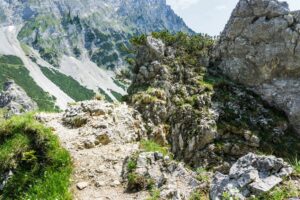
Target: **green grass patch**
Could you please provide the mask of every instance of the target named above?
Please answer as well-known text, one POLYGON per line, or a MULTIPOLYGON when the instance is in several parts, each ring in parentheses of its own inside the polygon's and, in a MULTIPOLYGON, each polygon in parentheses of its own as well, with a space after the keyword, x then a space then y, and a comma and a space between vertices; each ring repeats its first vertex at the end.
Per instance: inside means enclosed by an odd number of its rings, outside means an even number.
POLYGON ((120 102, 123 101, 123 95, 117 92, 113 91, 111 91, 111 92, 116 99, 120 102))
POLYGON ((292 165, 294 169, 294 172, 297 174, 295 175, 300 175, 300 161, 297 156, 295 158, 290 160, 290 162, 292 165))
POLYGON ((129 159, 129 161, 127 163, 127 169, 129 172, 133 172, 137 167, 137 163, 136 159, 131 159, 133 158, 129 159))
POLYGON ((145 200, 159 200, 160 198, 160 190, 158 188, 154 188, 149 191, 150 195, 150 197, 145 200))
POLYGON ((1 55, 0 58, 0 64, 15 65, 23 65, 23 63, 21 59, 15 56, 9 55, 1 55))
POLYGON ((0 175, 10 170, 13 172, 13 175, 8 181, 4 188, 0 193, 0 199, 18 199, 22 200, 35 199, 51 200, 55 199, 60 200, 66 200, 71 199, 71 195, 69 191, 70 177, 72 170, 72 165, 71 158, 68 152, 60 146, 57 136, 55 136, 49 128, 46 128, 41 124, 35 120, 33 114, 26 114, 28 115, 14 117, 9 120, 4 122, 0 127, 0 175))
POLYGON ((92 99, 95 95, 94 91, 86 88, 81 85, 75 80, 72 77, 64 75, 56 70, 47 68, 45 67, 40 67, 45 76, 58 86, 58 87, 73 99, 76 101, 79 101, 88 100, 92 99))
POLYGON ((7 114, 7 110, 2 108, 0 108, 0 124, 2 124, 5 120, 5 115, 7 114))
POLYGON ((197 168, 196 172, 197 174, 196 178, 197 178, 198 181, 203 182, 208 182, 210 179, 208 172, 205 168, 197 168))
POLYGON ((213 91, 213 84, 210 83, 203 80, 199 80, 198 83, 200 84, 198 85, 208 89, 209 91, 213 91))
POLYGON ((37 103, 40 110, 45 111, 56 111, 60 110, 55 106, 54 100, 55 101, 54 97, 51 96, 36 84, 36 83, 31 77, 29 74, 29 71, 25 68, 21 59, 15 56, 0 56, 0 88, 3 88, 4 83, 9 79, 13 79, 16 83, 18 85, 23 88, 29 97, 37 103))
POLYGON ((147 152, 159 152, 161 153, 165 156, 169 156, 171 155, 169 151, 169 148, 168 147, 164 147, 151 140, 142 140, 140 144, 140 148, 147 152))
POLYGON ((291 198, 299 197, 300 193, 299 187, 298 190, 296 186, 291 184, 292 183, 289 183, 285 185, 282 185, 271 190, 271 191, 260 196, 254 197, 255 198, 250 198, 250 200, 285 200, 291 198))

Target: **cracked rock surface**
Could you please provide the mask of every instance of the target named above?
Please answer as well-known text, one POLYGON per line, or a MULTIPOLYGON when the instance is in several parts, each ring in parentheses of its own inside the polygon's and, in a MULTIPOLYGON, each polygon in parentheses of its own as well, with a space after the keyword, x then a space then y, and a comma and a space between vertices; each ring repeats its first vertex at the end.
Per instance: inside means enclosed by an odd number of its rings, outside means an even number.
POLYGON ((232 79, 250 87, 264 99, 272 105, 282 109, 288 117, 296 132, 300 134, 300 72, 300 47, 299 43, 300 23, 300 11, 291 12, 287 3, 274 0, 240 0, 233 12, 230 19, 221 35, 219 42, 216 47, 215 52, 215 58, 218 63, 219 68, 223 71, 223 73, 232 79))
POLYGON ((283 181, 283 178, 289 176, 293 171, 292 167, 281 159, 274 156, 261 156, 250 153, 240 158, 231 168, 228 175, 224 175, 220 173, 216 173, 213 180, 211 185, 210 196, 211 200, 217 200, 222 199, 222 195, 226 192, 237 199, 245 199, 253 195, 257 195, 268 192, 277 185, 283 181))
MULTIPOLYGON (((192 193, 202 188, 199 180, 197 180, 197 174, 191 170, 187 169, 184 163, 179 163, 162 154, 158 152, 141 152, 136 158, 136 168, 133 173, 140 177, 144 177, 144 178, 152 181, 154 185, 160 192, 160 199, 165 200, 171 199, 174 200, 186 200, 190 199, 192 193)), ((124 169, 125 173, 123 174, 128 177, 129 171, 124 169)), ((129 159, 133 159, 132 157, 129 159)))

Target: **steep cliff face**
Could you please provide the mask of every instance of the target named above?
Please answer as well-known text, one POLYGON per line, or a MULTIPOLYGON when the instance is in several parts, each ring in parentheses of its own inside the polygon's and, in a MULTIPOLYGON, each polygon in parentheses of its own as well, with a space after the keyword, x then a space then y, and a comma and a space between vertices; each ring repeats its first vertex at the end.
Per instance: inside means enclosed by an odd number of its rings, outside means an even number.
POLYGON ((295 130, 300 134, 300 91, 299 87, 300 83, 300 47, 299 43, 300 19, 300 11, 290 12, 287 4, 274 0, 254 0, 250 1, 244 0, 240 0, 222 34, 216 48, 216 57, 219 67, 225 75, 236 81, 251 87, 255 92, 259 94, 272 105, 284 111, 288 117, 295 130))

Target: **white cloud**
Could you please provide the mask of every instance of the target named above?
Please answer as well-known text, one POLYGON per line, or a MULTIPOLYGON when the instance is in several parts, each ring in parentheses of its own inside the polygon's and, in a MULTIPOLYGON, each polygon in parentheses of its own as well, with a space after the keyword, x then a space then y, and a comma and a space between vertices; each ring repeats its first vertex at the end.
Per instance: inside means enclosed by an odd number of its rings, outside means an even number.
POLYGON ((289 4, 291 10, 300 10, 300 1, 298 0, 287 0, 287 1, 289 4))
POLYGON ((167 4, 172 6, 172 8, 176 11, 186 9, 192 6, 192 5, 196 4, 202 0, 167 0, 167 4))
POLYGON ((216 6, 215 10, 220 11, 226 10, 229 8, 225 5, 219 5, 217 6, 216 6))

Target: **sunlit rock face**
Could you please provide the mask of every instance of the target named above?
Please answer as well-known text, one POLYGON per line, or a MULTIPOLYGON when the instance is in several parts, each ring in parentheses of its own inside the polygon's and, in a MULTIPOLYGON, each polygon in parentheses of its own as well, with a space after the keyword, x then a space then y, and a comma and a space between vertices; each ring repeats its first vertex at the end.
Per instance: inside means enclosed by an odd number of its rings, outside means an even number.
POLYGON ((289 8, 287 3, 274 0, 240 0, 233 12, 230 19, 221 35, 220 39, 215 51, 216 60, 220 69, 230 78, 253 88, 254 91, 259 94, 272 105, 277 107, 284 111, 288 117, 294 129, 300 134, 300 47, 299 43, 300 23, 300 11, 290 12, 289 8))

